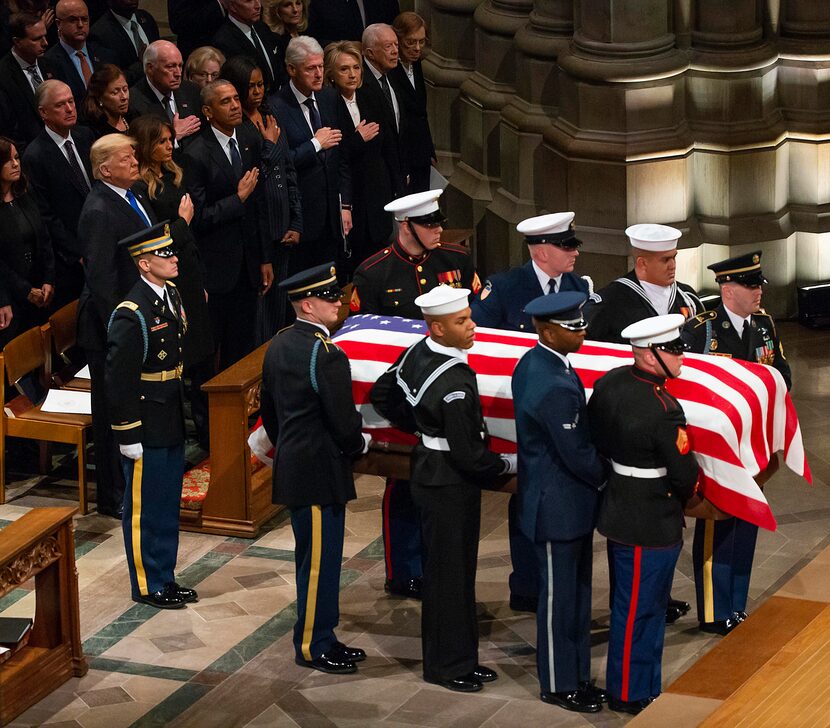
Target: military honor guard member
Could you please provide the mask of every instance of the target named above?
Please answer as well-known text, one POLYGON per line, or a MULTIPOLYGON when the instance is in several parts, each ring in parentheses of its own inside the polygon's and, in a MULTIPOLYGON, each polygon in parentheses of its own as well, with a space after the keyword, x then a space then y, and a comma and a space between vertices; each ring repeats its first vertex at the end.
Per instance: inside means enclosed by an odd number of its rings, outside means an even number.
MULTIPOLYGON (((772 366, 780 372, 789 390, 791 383, 791 374, 772 317, 761 308, 762 286, 768 282, 761 270, 761 250, 730 258, 708 266, 714 273, 720 288, 721 302, 714 310, 701 313, 686 324, 682 334, 693 352, 729 357, 772 366)), ((746 618, 746 606, 758 527, 735 517, 722 520, 697 519, 695 527, 693 556, 698 616, 701 631, 725 635, 746 618)))
POLYGON ((182 381, 182 338, 187 328, 187 319, 176 287, 170 280, 178 275, 177 259, 168 223, 161 223, 119 241, 119 247, 127 250, 138 268, 141 277, 114 311, 108 327, 105 378, 109 399, 111 426, 118 440, 126 486, 122 523, 133 600, 163 609, 176 609, 199 600, 196 592, 177 583, 174 575, 179 541, 179 511, 185 462, 184 449, 185 434, 182 381))
MULTIPOLYGON (((574 230, 575 212, 560 212, 525 219, 517 225, 517 231, 524 235, 531 260, 524 265, 493 276, 486 281, 478 296, 471 304, 474 321, 480 326, 530 332, 534 331, 532 316, 525 310, 528 303, 545 294, 569 291, 586 293, 592 306, 601 299, 593 290, 593 283, 589 276, 578 276, 573 272, 581 243, 574 230)), ((535 548, 533 541, 524 536, 518 524, 517 513, 517 496, 511 495, 508 505, 508 522, 511 559, 513 570, 509 577, 510 605, 514 611, 536 612, 538 591, 535 548)))
POLYGON ((520 359, 511 379, 518 441, 518 520, 524 535, 535 545, 539 590, 536 654, 542 701, 576 712, 599 712, 607 694, 594 686, 590 678, 590 628, 591 616, 592 544, 600 497, 607 478, 607 466, 590 439, 584 388, 566 355, 579 350, 586 335, 587 324, 582 313, 589 296, 581 292, 560 292, 538 297, 525 306, 539 335, 539 343, 520 359))
POLYGON ((351 462, 368 448, 369 436, 361 434, 362 420, 353 400, 349 362, 344 352, 330 340, 330 329, 337 321, 341 294, 333 263, 327 263, 296 274, 278 284, 287 294, 297 317, 294 324, 273 337, 264 359, 260 414, 267 434, 275 446, 273 473, 273 502, 285 505, 290 511, 294 536, 297 597, 297 618, 293 638, 296 664, 329 673, 343 674, 357 671, 356 663, 365 659, 365 651, 345 646, 334 634, 339 621, 339 588, 344 534, 345 504, 356 497, 351 462))
MULTIPOLYGON (((384 209, 393 212, 399 227, 396 241, 363 262, 355 272, 350 306, 353 313, 365 313, 421 319, 421 313, 414 301, 416 297, 440 284, 479 291, 480 284, 468 249, 463 246, 441 243, 440 238, 445 220, 438 203, 442 190, 432 190, 399 198, 386 205, 384 209)), ((386 570, 385 591, 397 596, 421 598, 422 554, 419 524, 408 481, 389 478, 387 482, 383 500, 382 523, 386 570)))
POLYGON ((621 336, 631 341, 635 364, 614 369, 597 380, 587 409, 593 442, 611 462, 611 472, 601 505, 597 530, 607 538, 610 580, 612 585, 610 631, 607 664, 606 685, 611 710, 637 714, 661 693, 661 664, 665 627, 665 616, 673 573, 682 546, 683 510, 685 502, 698 490, 699 468, 690 449, 684 412, 678 401, 665 390, 666 379, 679 376, 686 347, 679 334, 685 319, 680 313, 647 318, 624 329, 621 336))
POLYGON ((370 399, 379 412, 401 428, 421 433, 411 457, 411 490, 420 515, 423 539, 422 639, 424 680, 455 691, 470 692, 482 690, 482 683, 497 680, 497 673, 478 663, 478 632, 475 601, 475 583, 480 526, 481 486, 493 482, 499 475, 515 471, 516 455, 499 455, 486 448, 486 430, 474 371, 467 365, 467 355, 474 342, 474 327, 468 302, 469 289, 438 286, 415 300, 428 326, 429 336, 407 349, 374 386, 370 399))

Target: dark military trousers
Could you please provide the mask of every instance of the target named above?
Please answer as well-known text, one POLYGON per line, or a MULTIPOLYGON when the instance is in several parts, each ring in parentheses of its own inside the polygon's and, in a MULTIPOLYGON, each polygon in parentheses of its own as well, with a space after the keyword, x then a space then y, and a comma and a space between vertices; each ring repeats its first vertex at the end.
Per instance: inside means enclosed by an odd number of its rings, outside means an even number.
POLYGON ((107 392, 105 371, 106 351, 86 349, 84 351, 89 366, 92 391, 91 400, 94 446, 94 458, 96 473, 96 499, 98 510, 102 509, 111 514, 115 514, 125 497, 125 482, 119 449, 115 435, 109 424, 109 406, 107 392))
POLYGON ((344 534, 345 508, 344 504, 332 504, 327 506, 313 505, 291 509, 291 520, 295 541, 295 559, 297 602, 297 621, 294 628, 294 644, 297 657, 309 661, 316 659, 329 651, 337 640, 334 631, 339 621, 339 593, 344 534))
POLYGON ((579 683, 590 681, 590 641, 592 565, 593 555, 592 534, 570 541, 548 541, 535 544, 540 588, 537 611, 537 668, 541 690, 547 692, 568 692, 577 690, 579 683))
POLYGON ((748 595, 752 565, 757 537, 758 527, 744 520, 733 517, 722 520, 711 520, 697 519, 693 543, 693 561, 699 622, 712 622, 723 621, 737 612, 745 612, 748 595))
POLYGON ((610 695, 624 701, 635 701, 659 696, 661 692, 661 664, 665 630, 665 617, 674 570, 683 542, 667 548, 650 548, 626 545, 608 540, 608 558, 613 587, 606 679, 606 688, 610 695))
POLYGON ((386 578, 393 581, 406 582, 422 576, 422 552, 420 524, 416 508, 412 498, 409 481, 399 479, 389 478, 386 482, 382 506, 382 530, 385 556, 386 578))
POLYGON ((411 492, 420 516, 423 542, 422 632, 423 674, 426 680, 451 680, 468 674, 478 666, 478 630, 475 601, 475 584, 480 526, 481 490, 475 486, 467 483, 442 486, 424 486, 412 481, 411 492))
POLYGON ((536 601, 539 591, 536 549, 534 543, 521 531, 517 512, 518 508, 518 498, 515 494, 510 496, 508 507, 508 524, 510 553, 513 570, 509 577, 509 583, 510 595, 532 602, 536 601))
POLYGON ((179 542, 179 514, 185 461, 183 444, 174 447, 164 448, 144 447, 142 456, 137 461, 121 456, 121 463, 126 484, 122 522, 122 526, 133 599, 159 591, 167 584, 173 582, 179 542))

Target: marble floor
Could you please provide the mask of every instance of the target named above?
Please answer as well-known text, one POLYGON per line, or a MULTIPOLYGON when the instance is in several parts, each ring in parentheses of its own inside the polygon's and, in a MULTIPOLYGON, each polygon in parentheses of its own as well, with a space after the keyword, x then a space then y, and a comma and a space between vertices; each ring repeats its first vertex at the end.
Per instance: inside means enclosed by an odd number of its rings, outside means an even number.
MULTIPOLYGON (((418 602, 388 598, 383 591, 384 569, 380 536, 381 479, 363 475, 357 482, 358 498, 348 506, 342 579, 340 640, 363 647, 369 655, 356 675, 341 677, 321 674, 294 665, 290 634, 295 618, 293 540, 288 519, 279 514, 255 541, 182 532, 179 556, 180 582, 197 588, 202 600, 181 611, 159 611, 131 602, 119 524, 95 513, 75 519, 81 607, 81 631, 91 670, 83 679, 74 678, 16 719, 12 725, 63 728, 289 726, 308 728, 335 726, 466 726, 618 726, 627 719, 607 710, 590 716, 568 713, 539 701, 535 666, 535 623, 531 615, 513 613, 507 605, 509 564, 505 495, 485 492, 477 588, 481 662, 496 668, 502 677, 475 695, 458 695, 421 681, 418 602)), ((796 384, 793 392, 814 477, 813 487, 784 468, 767 484, 766 493, 778 520, 778 531, 760 533, 751 586, 749 613, 830 543, 830 438, 826 437, 830 395, 827 333, 786 323, 782 328, 796 384)), ((670 683, 720 639, 699 633, 692 613, 667 629, 663 670, 664 684, 670 683)), ((57 480, 28 477, 13 481, 6 505, 0 505, 0 528, 34 507, 72 502, 77 493, 57 480)), ((604 539, 595 538, 593 674, 604 685, 608 614, 608 589, 604 539)), ((679 560, 673 592, 676 597, 694 601, 689 537, 679 560)), ((0 615, 33 615, 33 594, 23 587, 0 599, 0 615)))

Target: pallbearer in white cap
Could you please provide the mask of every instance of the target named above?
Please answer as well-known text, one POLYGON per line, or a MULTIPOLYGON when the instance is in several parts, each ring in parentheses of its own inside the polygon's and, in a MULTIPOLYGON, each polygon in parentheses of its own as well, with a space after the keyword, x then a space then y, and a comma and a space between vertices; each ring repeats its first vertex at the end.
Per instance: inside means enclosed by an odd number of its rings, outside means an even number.
POLYGON ((678 314, 646 318, 627 327, 622 333, 633 345, 634 365, 613 369, 597 381, 587 409, 594 444, 611 463, 611 472, 601 505, 597 530, 608 539, 609 571, 613 576, 606 686, 611 710, 637 714, 661 693, 661 662, 667 611, 673 573, 682 545, 684 503, 698 491, 699 469, 690 448, 684 412, 679 402, 666 389, 666 380, 679 375, 686 347, 679 335, 685 317, 678 314))
POLYGON ((475 582, 480 523, 481 487, 505 473, 515 472, 515 455, 500 455, 488 450, 475 372, 467 365, 467 351, 473 346, 475 326, 468 303, 469 290, 440 285, 415 300, 427 324, 430 335, 405 351, 391 369, 382 375, 371 392, 372 403, 381 414, 401 428, 422 434, 411 456, 411 494, 419 512, 423 537, 422 635, 424 680, 456 691, 476 692, 499 675, 478 663, 478 634, 475 603, 475 582))

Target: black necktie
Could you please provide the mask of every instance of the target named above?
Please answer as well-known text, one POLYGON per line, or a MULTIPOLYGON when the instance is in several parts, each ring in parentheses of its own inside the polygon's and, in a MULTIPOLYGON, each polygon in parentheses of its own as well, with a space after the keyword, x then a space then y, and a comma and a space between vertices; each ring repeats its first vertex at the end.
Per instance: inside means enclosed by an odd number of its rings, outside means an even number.
POLYGON ((548 283, 549 287, 548 293, 556 293, 557 291, 557 280, 554 278, 550 278, 548 283))
POLYGON ((272 64, 264 45, 258 35, 254 27, 251 25, 251 38, 258 55, 261 57, 261 61, 265 61, 266 68, 261 70, 265 70, 272 79, 274 76, 272 64))
POLYGON ((391 89, 389 85, 388 80, 385 74, 382 74, 379 79, 380 85, 386 97, 390 107, 394 113, 394 106, 392 98, 391 89))
POLYGON ((322 127, 321 118, 317 109, 313 98, 309 96, 303 103, 308 108, 311 125, 313 132, 314 133, 322 127))
POLYGON ((67 158, 73 174, 80 188, 86 193, 90 192, 90 187, 85 176, 74 151, 74 147, 71 140, 68 139, 63 143, 66 150, 67 158))
POLYGON ((39 72, 37 65, 30 65, 26 70, 30 75, 35 88, 36 89, 44 82, 39 72))
POLYGON ((168 119, 172 124, 174 117, 174 115, 171 103, 171 95, 167 93, 162 99, 162 103, 166 114, 168 119))
POLYGON ((143 58, 143 55, 146 49, 146 46, 139 31, 139 26, 136 20, 130 20, 130 26, 131 32, 136 50, 138 60, 141 62, 143 58))
POLYGON ((243 175, 242 162, 236 139, 231 138, 229 142, 229 146, 231 163, 234 173, 237 179, 241 179, 243 175))

